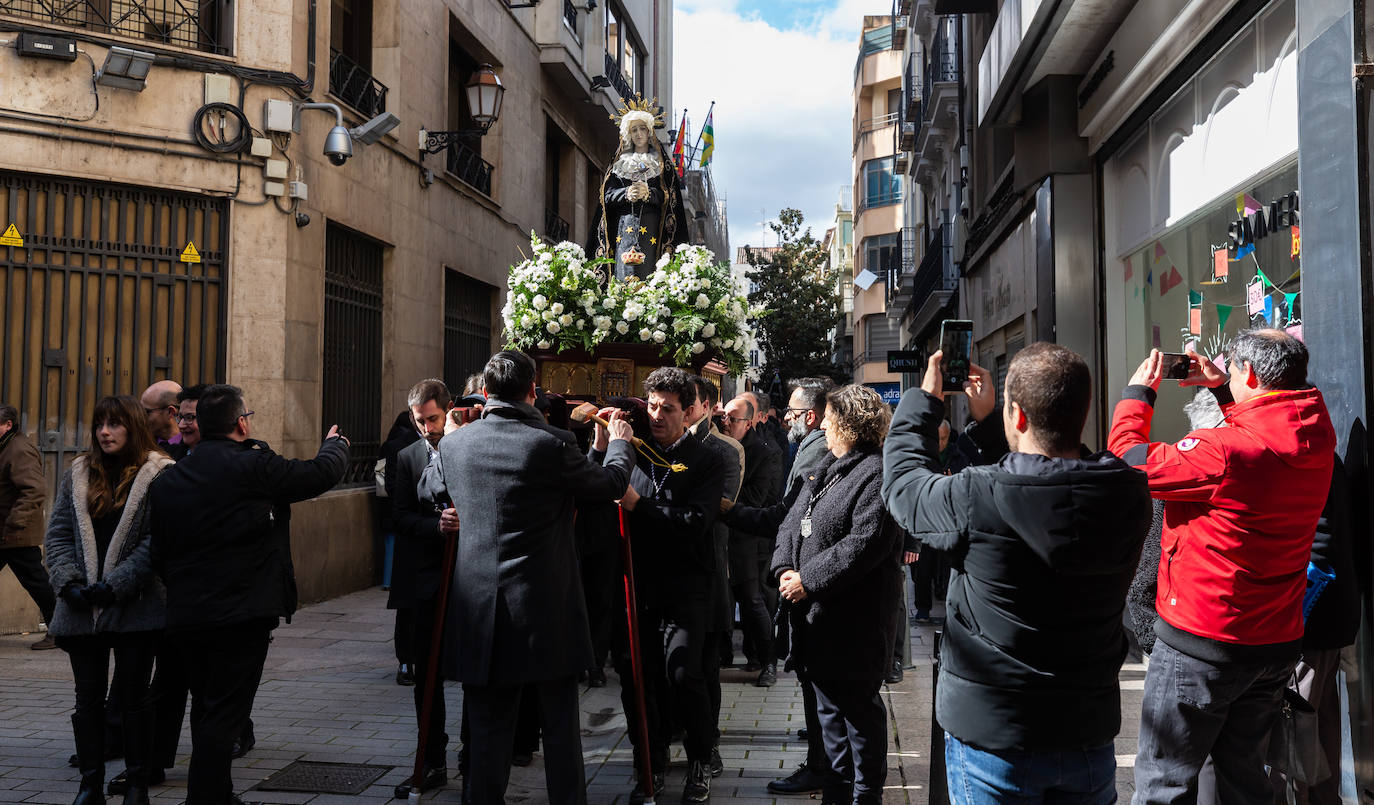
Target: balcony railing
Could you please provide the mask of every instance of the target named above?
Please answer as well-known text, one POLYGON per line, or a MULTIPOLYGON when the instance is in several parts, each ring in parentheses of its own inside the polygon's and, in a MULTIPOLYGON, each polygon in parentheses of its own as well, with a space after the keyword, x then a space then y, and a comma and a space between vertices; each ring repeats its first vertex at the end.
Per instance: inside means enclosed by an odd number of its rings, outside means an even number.
POLYGON ((622 99, 627 101, 635 97, 635 91, 624 76, 615 58, 610 54, 606 52, 604 61, 605 75, 622 99))
POLYGON ((577 23, 577 8, 571 0, 563 0, 563 18, 576 36, 578 30, 577 23))
POLYGON ((903 198, 902 189, 899 187, 894 189, 890 189, 872 194, 867 194, 860 199, 860 211, 871 208, 900 203, 903 198))
POLYGON ((931 112, 929 101, 933 93, 934 83, 958 83, 960 76, 960 67, 956 41, 950 34, 950 22, 944 19, 936 28, 936 32, 928 52, 923 79, 923 91, 921 97, 922 107, 922 119, 931 112))
POLYGON ((570 227, 569 223, 560 217, 555 210, 546 208, 545 215, 544 232, 546 237, 550 242, 557 243, 567 240, 570 227))
POLYGON ((204 0, 200 2, 167 2, 163 0, 72 0, 0 0, 0 14, 28 19, 41 23, 62 25, 219 54, 227 54, 231 52, 232 29, 227 23, 230 0, 204 0))
POLYGON ((928 298, 937 291, 951 292, 957 288, 958 279, 952 270, 953 245, 949 226, 941 225, 935 232, 927 245, 926 253, 916 271, 913 281, 912 298, 910 304, 918 308, 928 298))
POLYGON ((478 152, 455 140, 448 147, 446 158, 446 171, 488 196, 491 196, 493 166, 483 160, 478 152))
POLYGON ((893 302, 894 297, 900 293, 902 282, 915 271, 915 263, 916 227, 903 227, 898 234, 898 261, 889 266, 885 276, 887 293, 886 300, 889 305, 893 302))
POLYGON ((386 110, 386 99, 388 88, 372 76, 369 71, 338 50, 331 48, 329 92, 366 117, 370 118, 386 110))
POLYGON ((893 125, 898 121, 898 114, 895 112, 871 118, 862 122, 859 131, 860 135, 872 132, 885 127, 893 125))

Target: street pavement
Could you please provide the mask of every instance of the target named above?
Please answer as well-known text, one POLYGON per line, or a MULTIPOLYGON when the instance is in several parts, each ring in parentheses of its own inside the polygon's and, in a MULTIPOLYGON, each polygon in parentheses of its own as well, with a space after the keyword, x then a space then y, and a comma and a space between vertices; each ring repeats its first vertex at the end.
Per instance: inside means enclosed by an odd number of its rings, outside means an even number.
MULTIPOLYGON (((414 760, 415 731, 411 688, 396 685, 391 639, 394 614, 385 609, 386 593, 376 588, 306 607, 276 632, 253 713, 257 746, 234 766, 235 788, 246 801, 270 803, 381 803, 390 800, 395 785, 408 777, 414 760), (258 791, 251 788, 296 760, 373 764, 392 768, 363 794, 355 796, 258 791)), ((66 764, 73 747, 69 720, 73 697, 70 669, 63 651, 31 652, 32 635, 0 636, 0 797, 0 802, 69 804, 77 788, 78 773, 66 764)), ((780 672, 777 686, 762 689, 752 684, 754 674, 728 668, 722 672, 721 753, 727 770, 711 784, 713 803, 805 803, 805 797, 774 797, 765 790, 767 781, 789 774, 805 758, 805 743, 795 736, 803 723, 801 695, 793 675, 780 672)), ((902 682, 883 687, 891 728, 885 802, 924 805, 931 800, 932 701, 931 687, 936 625, 912 625, 912 665, 902 682)), ((608 687, 582 689, 583 746, 590 803, 624 805, 631 785, 631 756, 615 673, 608 671, 608 687)), ((1123 671, 1124 725, 1117 743, 1119 793, 1128 800, 1143 667, 1128 665, 1123 671)), ((513 768, 508 803, 546 802, 541 755, 529 766, 513 768)), ((164 785, 153 789, 153 803, 183 803, 190 746, 189 727, 184 728, 178 760, 164 785)), ((678 805, 686 762, 678 745, 661 804, 678 805)), ((453 683, 446 687, 451 734, 455 736, 462 689, 453 683)), ((459 803, 457 781, 444 790, 425 795, 425 801, 459 803)), ((118 759, 107 764, 107 780, 124 767, 118 759)), ((450 769, 456 773, 456 736, 451 744, 450 769)))

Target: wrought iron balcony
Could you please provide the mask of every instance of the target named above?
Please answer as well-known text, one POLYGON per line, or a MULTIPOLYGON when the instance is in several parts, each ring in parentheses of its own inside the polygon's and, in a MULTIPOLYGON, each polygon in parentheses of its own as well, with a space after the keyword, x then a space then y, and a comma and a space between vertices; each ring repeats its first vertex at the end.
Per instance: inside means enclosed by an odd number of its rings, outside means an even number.
POLYGON ((561 218, 555 210, 546 208, 545 215, 544 234, 550 242, 558 243, 568 239, 570 226, 568 222, 561 218))
MULTIPOLYGON (((926 62, 923 84, 922 101, 929 108, 928 101, 937 89, 936 84, 957 84, 960 78, 960 67, 956 40, 951 34, 951 27, 948 21, 942 21, 936 28, 936 32, 931 44, 926 62)), ((922 111, 928 115, 932 109, 927 108, 922 111)))
POLYGON ((575 35, 578 33, 577 20, 577 9, 572 0, 563 0, 563 18, 575 35))
POLYGON ((372 76, 369 71, 338 50, 331 48, 329 92, 366 117, 370 118, 386 110, 386 99, 388 88, 372 76))
POLYGON ((917 237, 917 227, 903 227, 898 234, 898 261, 889 267, 886 277, 887 303, 890 313, 900 311, 907 301, 906 297, 911 288, 911 277, 915 269, 915 249, 917 237))
POLYGON ((228 23, 231 0, 203 0, 199 2, 156 0, 74 0, 0 0, 0 14, 29 19, 40 23, 59 24, 218 54, 231 53, 232 28, 228 23))
POLYGON ((620 96, 624 100, 628 101, 635 96, 635 91, 624 76, 617 61, 610 53, 605 53, 604 58, 605 78, 620 96))
POLYGON ((449 143, 446 155, 446 171, 488 196, 491 196, 493 166, 482 159, 479 153, 458 141, 449 143))
POLYGON ((918 310, 933 294, 940 293, 948 294, 957 289, 958 278, 953 265, 953 249, 952 234, 948 225, 941 225, 935 232, 927 245, 925 254, 913 278, 910 306, 918 310))

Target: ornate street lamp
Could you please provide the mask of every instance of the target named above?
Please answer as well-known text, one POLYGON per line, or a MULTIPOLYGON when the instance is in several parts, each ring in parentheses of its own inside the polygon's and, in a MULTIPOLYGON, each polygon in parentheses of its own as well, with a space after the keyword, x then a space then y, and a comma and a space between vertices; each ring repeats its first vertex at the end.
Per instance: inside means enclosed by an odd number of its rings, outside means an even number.
POLYGON ((490 64, 483 63, 464 88, 473 121, 477 124, 475 128, 434 132, 420 129, 419 135, 421 152, 433 154, 443 150, 458 139, 484 136, 499 117, 504 93, 504 86, 490 64))

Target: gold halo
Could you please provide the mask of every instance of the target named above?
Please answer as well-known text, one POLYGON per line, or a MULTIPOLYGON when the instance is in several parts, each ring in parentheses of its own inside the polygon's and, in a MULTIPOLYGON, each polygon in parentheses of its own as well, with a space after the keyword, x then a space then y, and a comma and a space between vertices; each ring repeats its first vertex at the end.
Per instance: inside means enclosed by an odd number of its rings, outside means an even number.
POLYGON ((663 114, 658 105, 656 97, 647 101, 639 94, 628 102, 622 101, 618 107, 616 113, 609 116, 618 128, 624 116, 633 111, 644 112, 653 116, 653 128, 662 128, 666 125, 663 114))

